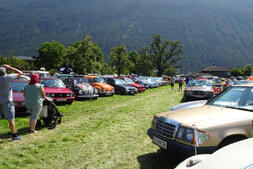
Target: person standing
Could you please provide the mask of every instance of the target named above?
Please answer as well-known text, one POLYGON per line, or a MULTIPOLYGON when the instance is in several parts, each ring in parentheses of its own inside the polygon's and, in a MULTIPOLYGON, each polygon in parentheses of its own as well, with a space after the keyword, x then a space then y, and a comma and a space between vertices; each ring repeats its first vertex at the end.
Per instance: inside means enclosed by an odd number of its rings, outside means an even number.
POLYGON ((30 125, 29 132, 32 133, 37 133, 37 131, 35 129, 38 117, 41 111, 43 104, 43 100, 46 96, 46 94, 43 87, 39 84, 39 75, 37 74, 32 74, 31 77, 29 84, 25 87, 24 92, 25 100, 25 104, 29 113, 31 114, 29 124, 30 125))
POLYGON ((0 119, 3 115, 9 122, 9 127, 11 131, 12 136, 12 140, 20 140, 23 138, 22 137, 17 135, 15 124, 15 108, 13 102, 13 96, 11 82, 16 79, 20 77, 23 73, 23 72, 6 64, 0 66, 0 110, 0 119), (15 72, 17 74, 7 74, 7 70, 15 72))
POLYGON ((171 90, 174 90, 175 78, 172 76, 170 79, 171 90))
POLYGON ((179 87, 179 91, 182 91, 183 81, 182 77, 180 77, 178 81, 179 87))

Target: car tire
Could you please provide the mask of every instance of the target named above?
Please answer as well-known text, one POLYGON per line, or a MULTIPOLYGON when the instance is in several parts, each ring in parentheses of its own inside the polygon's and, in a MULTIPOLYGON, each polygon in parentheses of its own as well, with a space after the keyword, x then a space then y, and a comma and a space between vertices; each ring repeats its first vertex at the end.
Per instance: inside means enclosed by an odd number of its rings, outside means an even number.
POLYGON ((219 149, 225 146, 236 142, 239 141, 246 139, 248 137, 246 137, 242 135, 236 135, 234 136, 230 136, 226 138, 219 144, 218 149, 219 149))

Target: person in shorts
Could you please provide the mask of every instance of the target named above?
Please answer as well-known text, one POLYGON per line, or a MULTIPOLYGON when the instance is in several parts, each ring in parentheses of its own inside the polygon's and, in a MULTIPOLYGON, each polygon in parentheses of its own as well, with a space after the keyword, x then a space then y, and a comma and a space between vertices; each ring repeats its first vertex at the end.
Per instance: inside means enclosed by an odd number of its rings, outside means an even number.
POLYGON ((16 131, 15 124, 15 108, 13 102, 12 85, 11 87, 12 80, 14 80, 20 77, 23 73, 23 72, 19 70, 8 65, 4 64, 5 65, 0 66, 0 108, 0 118, 4 117, 6 119, 9 121, 9 125, 11 132, 12 136, 12 140, 20 140, 23 138, 19 136, 18 136, 16 131), (17 74, 7 74, 7 71, 12 71, 16 73, 17 74))
POLYGON ((25 104, 27 108, 28 112, 30 112, 31 115, 30 120, 30 127, 29 132, 32 133, 37 133, 37 131, 35 129, 38 117, 41 111, 43 104, 43 100, 46 96, 46 94, 43 88, 39 83, 39 75, 37 74, 32 74, 31 77, 29 84, 25 87, 24 92, 25 100, 25 104))
POLYGON ((172 76, 170 79, 171 90, 174 90, 175 79, 176 78, 172 76))

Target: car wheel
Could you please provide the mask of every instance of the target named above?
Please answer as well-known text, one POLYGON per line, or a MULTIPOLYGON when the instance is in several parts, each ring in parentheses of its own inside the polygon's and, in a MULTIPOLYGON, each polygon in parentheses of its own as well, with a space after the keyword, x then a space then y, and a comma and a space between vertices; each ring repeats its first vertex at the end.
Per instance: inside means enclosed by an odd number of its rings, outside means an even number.
POLYGON ((230 136, 226 138, 219 144, 218 149, 219 149, 225 146, 233 143, 239 141, 246 139, 248 137, 246 137, 242 135, 236 135, 234 136, 230 136))

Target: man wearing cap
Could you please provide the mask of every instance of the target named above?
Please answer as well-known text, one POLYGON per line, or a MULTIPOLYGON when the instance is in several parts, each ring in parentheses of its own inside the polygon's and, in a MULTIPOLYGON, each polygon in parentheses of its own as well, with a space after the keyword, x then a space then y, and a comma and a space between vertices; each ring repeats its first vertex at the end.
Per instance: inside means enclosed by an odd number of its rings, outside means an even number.
POLYGON ((4 64, 5 65, 0 66, 0 119, 3 115, 9 122, 9 126, 11 131, 12 136, 12 140, 20 140, 23 138, 19 136, 18 136, 16 132, 14 118, 15 120, 15 108, 13 102, 12 89, 11 85, 11 81, 16 79, 20 77, 23 73, 23 72, 19 70, 8 65, 4 64), (14 72, 17 74, 7 74, 7 70, 9 70, 14 72))

